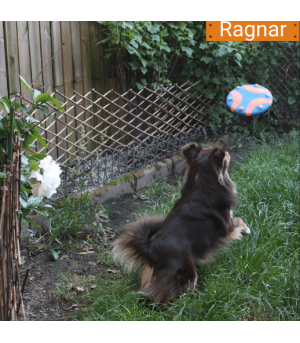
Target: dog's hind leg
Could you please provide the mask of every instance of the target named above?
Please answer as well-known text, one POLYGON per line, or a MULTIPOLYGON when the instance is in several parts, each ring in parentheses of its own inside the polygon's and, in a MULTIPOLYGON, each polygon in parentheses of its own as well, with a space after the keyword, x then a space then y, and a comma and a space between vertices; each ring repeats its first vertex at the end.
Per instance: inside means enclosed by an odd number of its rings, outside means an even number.
POLYGON ((148 264, 144 264, 141 268, 140 273, 140 283, 141 281, 140 289, 142 289, 148 285, 152 280, 153 274, 153 270, 148 264))

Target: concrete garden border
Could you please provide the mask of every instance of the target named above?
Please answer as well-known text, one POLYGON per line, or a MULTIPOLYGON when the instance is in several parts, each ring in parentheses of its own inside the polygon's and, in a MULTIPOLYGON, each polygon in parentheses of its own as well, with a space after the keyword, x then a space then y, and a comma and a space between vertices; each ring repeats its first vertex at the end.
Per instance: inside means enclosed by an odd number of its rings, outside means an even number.
MULTIPOLYGON (((102 186, 97 187, 88 191, 89 193, 88 198, 92 198, 101 203, 102 203, 110 199, 121 197, 125 194, 130 194, 151 184, 161 178, 173 175, 184 175, 186 167, 186 162, 183 156, 176 155, 169 159, 165 159, 153 165, 149 165, 140 171, 134 172, 131 174, 127 174, 117 179, 113 180, 102 186)), ((74 197, 78 198, 86 194, 87 192, 75 194, 68 198, 60 200, 56 203, 63 204, 68 199, 74 197)))

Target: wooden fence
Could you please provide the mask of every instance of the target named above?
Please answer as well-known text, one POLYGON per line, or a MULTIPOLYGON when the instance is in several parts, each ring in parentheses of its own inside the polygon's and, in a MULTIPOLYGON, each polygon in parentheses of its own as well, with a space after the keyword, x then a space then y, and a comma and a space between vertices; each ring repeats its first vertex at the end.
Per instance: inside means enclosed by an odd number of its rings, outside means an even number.
POLYGON ((20 83, 19 74, 30 84, 34 81, 34 88, 42 88, 44 92, 51 93, 56 90, 68 96, 73 96, 73 90, 85 95, 90 89, 94 88, 104 95, 109 89, 120 90, 112 63, 104 58, 106 46, 101 44, 96 47, 96 43, 103 39, 102 27, 96 22, 64 22, 54 21, 50 22, 44 21, 39 22, 31 21, 4 22, 0 20, 0 95, 12 98, 18 93, 27 96, 25 87, 20 83), (57 52, 51 62, 47 65, 51 58, 57 52), (48 66, 40 73, 45 65, 48 66))

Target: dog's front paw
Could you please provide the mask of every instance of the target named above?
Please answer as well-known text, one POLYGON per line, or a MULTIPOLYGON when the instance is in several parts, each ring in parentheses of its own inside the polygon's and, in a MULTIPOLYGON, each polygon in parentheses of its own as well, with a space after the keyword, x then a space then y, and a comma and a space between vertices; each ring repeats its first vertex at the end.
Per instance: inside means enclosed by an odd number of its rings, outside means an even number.
POLYGON ((244 222, 241 218, 235 218, 231 220, 235 229, 241 231, 239 232, 245 235, 250 235, 251 231, 250 229, 244 222))
POLYGON ((242 233, 246 235, 250 235, 251 233, 251 232, 250 228, 245 225, 246 226, 245 229, 243 229, 242 233))

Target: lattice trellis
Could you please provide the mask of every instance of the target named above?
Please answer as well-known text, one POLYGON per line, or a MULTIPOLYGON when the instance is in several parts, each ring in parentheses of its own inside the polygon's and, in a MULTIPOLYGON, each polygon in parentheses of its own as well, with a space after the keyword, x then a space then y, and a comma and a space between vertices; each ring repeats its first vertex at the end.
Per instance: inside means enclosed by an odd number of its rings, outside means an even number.
MULTIPOLYGON (((198 140, 205 135, 204 123, 207 119, 205 114, 208 107, 214 107, 214 102, 205 98, 201 93, 199 89, 207 86, 198 82, 194 84, 188 82, 180 86, 173 84, 153 90, 145 87, 137 92, 130 90, 121 95, 113 89, 104 94, 100 94, 97 90, 93 89, 83 96, 75 91, 73 96, 69 97, 56 90, 50 95, 61 102, 64 112, 60 112, 52 103, 47 103, 50 115, 46 116, 40 108, 33 112, 32 116, 39 121, 35 125, 47 144, 47 150, 36 140, 31 152, 50 155, 60 164, 63 170, 61 177, 62 181, 55 198, 62 198, 103 184, 135 170, 139 170, 164 158, 168 158, 180 153, 180 147, 187 142, 198 140)), ((32 101, 18 94, 15 100, 20 101, 30 109, 32 101)), ((21 117, 23 113, 16 112, 21 117)))
MULTIPOLYGON (((202 126, 205 120, 205 109, 213 105, 213 101, 203 98, 199 93, 199 84, 186 83, 182 86, 170 85, 166 87, 161 87, 154 91, 146 87, 137 92, 130 90, 121 95, 113 89, 104 94, 100 94, 97 90, 93 89, 83 96, 75 91, 73 97, 68 97, 57 90, 51 95, 61 102, 65 112, 59 112, 53 104, 48 104, 50 116, 46 117, 40 109, 33 112, 33 116, 40 121, 43 126, 38 125, 38 129, 48 146, 48 151, 37 142, 33 152, 48 153, 63 166, 72 165, 77 161, 83 159, 92 154, 98 154, 105 149, 114 149, 119 145, 126 147, 133 141, 140 143, 148 139, 168 134, 186 133, 190 130, 202 126)), ((17 99, 21 100, 29 107, 32 102, 28 99, 17 95, 17 99)))

